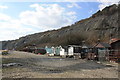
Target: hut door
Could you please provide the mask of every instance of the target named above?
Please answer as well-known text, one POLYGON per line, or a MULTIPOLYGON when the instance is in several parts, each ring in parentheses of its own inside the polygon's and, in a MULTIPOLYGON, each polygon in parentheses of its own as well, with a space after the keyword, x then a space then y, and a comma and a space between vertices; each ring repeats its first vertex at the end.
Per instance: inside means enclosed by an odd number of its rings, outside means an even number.
POLYGON ((106 60, 105 56, 106 52, 105 54, 106 51, 103 49, 98 49, 98 53, 99 61, 105 61, 106 60))

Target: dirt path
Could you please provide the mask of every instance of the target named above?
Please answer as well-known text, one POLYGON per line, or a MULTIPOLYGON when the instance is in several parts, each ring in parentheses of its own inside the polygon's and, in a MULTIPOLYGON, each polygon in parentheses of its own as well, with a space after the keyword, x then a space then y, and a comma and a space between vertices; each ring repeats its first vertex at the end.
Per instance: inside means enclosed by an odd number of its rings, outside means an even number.
POLYGON ((67 78, 118 78, 118 64, 109 63, 111 64, 108 66, 96 63, 97 62, 84 60, 79 59, 77 60, 71 59, 67 59, 56 57, 49 57, 45 55, 38 55, 30 53, 23 52, 11 51, 10 50, 10 54, 2 57, 3 64, 14 63, 19 63, 23 65, 19 66, 14 66, 6 67, 2 69, 3 73, 3 75, 2 73, 3 78, 35 78, 67 78))

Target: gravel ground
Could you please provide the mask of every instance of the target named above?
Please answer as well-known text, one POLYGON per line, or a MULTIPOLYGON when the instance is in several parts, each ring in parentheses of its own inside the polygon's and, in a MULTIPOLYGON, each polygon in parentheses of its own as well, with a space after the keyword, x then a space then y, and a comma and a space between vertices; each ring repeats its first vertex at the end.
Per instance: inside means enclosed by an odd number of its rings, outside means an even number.
POLYGON ((116 63, 110 63, 107 66, 108 62, 104 63, 105 64, 100 64, 94 61, 90 61, 79 59, 76 60, 71 58, 67 59, 69 58, 52 57, 49 57, 45 55, 38 55, 30 53, 25 52, 11 51, 9 52, 11 53, 5 56, 1 56, 0 57, 2 57, 2 64, 17 63, 21 64, 21 65, 5 67, 2 68, 2 77, 5 78, 118 78, 118 64, 116 63))

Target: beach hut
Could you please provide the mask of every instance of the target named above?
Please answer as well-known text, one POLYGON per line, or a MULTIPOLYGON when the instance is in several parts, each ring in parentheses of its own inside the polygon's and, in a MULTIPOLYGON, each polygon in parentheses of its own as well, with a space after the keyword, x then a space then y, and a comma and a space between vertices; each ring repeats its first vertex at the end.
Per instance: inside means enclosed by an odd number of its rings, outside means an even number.
POLYGON ((86 59, 93 59, 93 55, 92 50, 93 49, 92 46, 88 45, 83 45, 82 47, 81 56, 82 59, 88 58, 86 59))
POLYGON ((111 44, 100 42, 98 43, 94 46, 94 49, 95 55, 98 61, 105 61, 109 59, 109 50, 111 46, 109 45, 111 44))
POLYGON ((56 46, 58 47, 55 47, 55 54, 56 56, 60 56, 60 47, 56 46))
POLYGON ((58 46, 56 47, 55 48, 55 55, 58 56, 62 56, 60 57, 65 56, 66 56, 65 51, 64 47, 63 49, 62 46, 58 46))
POLYGON ((67 53, 68 57, 72 57, 76 56, 80 58, 81 58, 81 53, 82 47, 77 45, 69 45, 68 48, 68 55, 67 53))
POLYGON ((51 49, 52 47, 52 53, 50 53, 55 55, 55 47, 52 46, 51 49))
POLYGON ((61 56, 66 56, 65 49, 61 47, 63 46, 61 46, 53 47, 49 48, 47 46, 45 47, 47 54, 52 55, 59 56, 63 57, 61 56))
POLYGON ((45 49, 47 54, 53 53, 52 52, 52 48, 50 48, 46 46, 45 49))
MULTIPOLYGON (((67 57, 68 55, 68 48, 70 47, 66 46, 62 46, 62 49, 65 49, 61 51, 64 51, 64 55, 66 56, 63 57, 67 57)), ((62 56, 62 53, 61 54, 62 56)))
POLYGON ((96 59, 97 61, 96 56, 92 48, 90 49, 89 50, 87 54, 87 59, 90 60, 95 60, 96 59))
POLYGON ((46 47, 48 46, 45 47, 46 53, 50 56, 54 56, 55 54, 55 48, 53 47, 46 47))
POLYGON ((72 46, 71 45, 68 49, 68 56, 73 56, 74 52, 74 47, 72 46))
POLYGON ((62 57, 66 57, 67 53, 66 53, 64 48, 61 47, 63 46, 59 46, 60 50, 60 56, 62 57))
POLYGON ((109 56, 110 61, 120 62, 120 40, 118 38, 118 40, 111 42, 110 46, 111 44, 111 50, 109 56))

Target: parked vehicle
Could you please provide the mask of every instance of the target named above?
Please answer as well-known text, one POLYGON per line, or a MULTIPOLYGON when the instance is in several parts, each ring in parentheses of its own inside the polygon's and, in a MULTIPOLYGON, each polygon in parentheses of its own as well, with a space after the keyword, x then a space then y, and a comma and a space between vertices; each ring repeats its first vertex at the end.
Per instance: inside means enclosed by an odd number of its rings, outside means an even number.
POLYGON ((41 48, 37 48, 36 50, 35 48, 35 54, 39 54, 43 55, 46 54, 46 50, 41 48))
POLYGON ((1 52, 0 50, 0 54, 5 55, 9 54, 8 53, 8 50, 2 50, 1 52))

